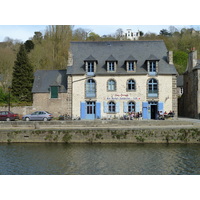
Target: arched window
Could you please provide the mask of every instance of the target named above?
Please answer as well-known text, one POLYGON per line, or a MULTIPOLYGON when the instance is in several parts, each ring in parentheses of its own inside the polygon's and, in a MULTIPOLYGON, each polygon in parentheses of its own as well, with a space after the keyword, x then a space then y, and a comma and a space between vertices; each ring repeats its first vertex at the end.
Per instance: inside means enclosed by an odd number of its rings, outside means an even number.
POLYGON ((134 111, 135 113, 135 102, 131 101, 128 103, 128 112, 133 112, 134 111))
POLYGON ((155 79, 150 79, 148 82, 148 97, 158 97, 158 81, 155 79))
POLYGON ((116 91, 116 81, 114 80, 108 80, 107 87, 108 87, 108 91, 116 91))
POLYGON ((111 113, 115 113, 116 111, 116 106, 115 102, 111 101, 108 103, 108 112, 111 113))
POLYGON ((94 80, 92 79, 90 79, 86 81, 86 97, 89 98, 96 97, 96 84, 94 80))
POLYGON ((128 91, 132 91, 136 89, 136 85, 134 80, 133 79, 129 79, 131 80, 128 80, 127 85, 127 89, 128 91))

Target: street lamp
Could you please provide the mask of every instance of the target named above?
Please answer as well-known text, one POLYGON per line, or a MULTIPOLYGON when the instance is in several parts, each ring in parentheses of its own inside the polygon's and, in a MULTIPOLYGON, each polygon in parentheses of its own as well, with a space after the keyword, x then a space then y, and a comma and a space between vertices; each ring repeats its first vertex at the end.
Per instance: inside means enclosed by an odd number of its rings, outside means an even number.
POLYGON ((12 88, 9 86, 8 89, 9 94, 8 99, 8 111, 10 111, 10 92, 12 88))

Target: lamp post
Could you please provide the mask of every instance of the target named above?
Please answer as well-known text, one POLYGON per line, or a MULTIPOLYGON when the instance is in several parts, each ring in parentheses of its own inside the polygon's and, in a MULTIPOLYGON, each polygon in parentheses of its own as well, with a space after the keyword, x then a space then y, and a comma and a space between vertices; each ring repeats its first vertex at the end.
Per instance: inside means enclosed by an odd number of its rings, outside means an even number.
POLYGON ((9 93, 8 100, 8 111, 10 111, 10 95, 11 87, 9 85, 8 89, 9 93))

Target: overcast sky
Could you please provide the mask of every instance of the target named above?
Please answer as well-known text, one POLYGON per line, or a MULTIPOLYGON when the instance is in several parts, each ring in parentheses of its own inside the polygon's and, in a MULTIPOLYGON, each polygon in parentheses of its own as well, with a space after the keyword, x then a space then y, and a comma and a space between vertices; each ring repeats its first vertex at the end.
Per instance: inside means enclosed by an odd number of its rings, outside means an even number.
MULTIPOLYGON (((114 34, 115 32, 118 28, 123 28, 121 29, 126 30, 127 28, 131 28, 134 32, 138 30, 142 31, 145 33, 150 32, 155 33, 159 33, 161 29, 168 29, 170 25, 76 25, 75 24, 74 29, 79 28, 87 29, 100 35, 100 36, 110 34, 114 34)), ((12 39, 16 39, 20 40, 24 42, 34 35, 34 32, 39 31, 43 33, 44 33, 45 30, 47 25, 0 25, 0 42, 4 41, 6 37, 8 37, 12 39)), ((189 25, 173 25, 179 29, 186 27, 188 28, 192 26, 189 25)))

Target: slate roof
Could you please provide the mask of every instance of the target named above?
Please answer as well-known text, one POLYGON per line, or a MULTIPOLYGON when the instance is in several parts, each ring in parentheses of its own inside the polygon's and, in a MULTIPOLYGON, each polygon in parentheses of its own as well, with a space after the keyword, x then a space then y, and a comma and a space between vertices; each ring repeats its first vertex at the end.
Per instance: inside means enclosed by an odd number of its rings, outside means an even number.
POLYGON ((151 55, 146 59, 150 61, 155 60, 159 60, 156 56, 151 54, 151 55))
POLYGON ((106 60, 107 61, 116 61, 118 60, 114 57, 112 56, 114 55, 110 55, 106 60))
POLYGON ((35 72, 34 77, 34 81, 32 91, 34 93, 48 93, 50 92, 49 88, 51 87, 49 86, 60 86, 60 92, 63 93, 67 92, 67 81, 66 70, 39 70, 35 72))
POLYGON ((85 61, 96 61, 96 60, 91 54, 89 57, 84 60, 85 61))
POLYGON ((84 60, 90 56, 90 55, 98 61, 97 69, 95 75, 108 75, 113 74, 117 75, 134 74, 147 74, 146 60, 150 59, 154 59, 159 60, 159 69, 158 74, 178 74, 174 66, 175 65, 169 65, 167 61, 167 53, 168 51, 163 41, 112 41, 108 42, 108 41, 102 42, 71 42, 70 49, 73 56, 73 66, 68 66, 67 70, 67 74, 77 75, 80 74, 85 74, 84 60), (125 61, 129 58, 130 54, 137 62, 137 67, 136 72, 126 72, 125 61), (106 71, 106 62, 111 55, 117 62, 117 69, 115 73, 112 72, 110 73, 106 71))
POLYGON ((125 60, 128 61, 137 61, 137 59, 136 59, 131 55, 125 60))

